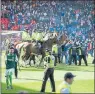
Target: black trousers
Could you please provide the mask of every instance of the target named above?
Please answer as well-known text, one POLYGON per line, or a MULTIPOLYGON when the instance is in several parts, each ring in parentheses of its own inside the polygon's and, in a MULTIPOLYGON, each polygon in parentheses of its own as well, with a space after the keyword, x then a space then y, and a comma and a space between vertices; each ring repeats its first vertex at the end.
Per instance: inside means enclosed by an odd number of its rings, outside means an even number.
POLYGON ((18 75, 18 71, 17 66, 17 62, 15 62, 15 76, 17 79, 18 75))
POLYGON ((61 56, 62 55, 58 54, 58 62, 61 63, 61 56))
POLYGON ((71 55, 69 59, 69 65, 71 65, 72 61, 76 64, 74 65, 77 65, 77 56, 75 55, 71 55))
POLYGON ((53 54, 53 55, 55 58, 54 66, 56 66, 58 58, 58 55, 57 54, 53 54))
POLYGON ((92 63, 93 64, 95 64, 95 57, 92 63))
POLYGON ((48 68, 45 72, 42 84, 41 92, 45 92, 46 83, 48 79, 49 78, 50 78, 52 90, 52 92, 55 92, 55 87, 54 74, 53 76, 54 72, 54 68, 48 68))
POLYGON ((83 59, 86 66, 88 65, 87 62, 86 55, 79 55, 79 65, 81 65, 81 60, 83 59))
POLYGON ((31 60, 33 60, 34 66, 36 62, 35 59, 35 55, 32 55, 30 58, 29 64, 31 67, 31 60))

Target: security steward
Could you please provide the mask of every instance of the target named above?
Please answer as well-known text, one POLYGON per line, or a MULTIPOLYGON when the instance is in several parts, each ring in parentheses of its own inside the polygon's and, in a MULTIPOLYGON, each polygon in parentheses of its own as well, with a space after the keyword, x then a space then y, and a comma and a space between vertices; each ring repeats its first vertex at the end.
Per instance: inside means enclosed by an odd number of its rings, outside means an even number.
POLYGON ((77 48, 78 52, 77 50, 79 57, 79 66, 81 66, 81 60, 83 59, 86 66, 88 66, 86 56, 86 52, 87 52, 86 48, 82 43, 81 46, 77 48))
POLYGON ((43 33, 40 31, 38 31, 36 37, 36 42, 38 47, 41 48, 42 47, 43 39, 43 33))
POLYGON ((69 57, 70 55, 69 60, 69 65, 71 65, 72 61, 73 60, 76 66, 77 64, 77 49, 75 45, 72 45, 70 49, 69 50, 69 57))
POLYGON ((54 42, 52 46, 52 52, 55 58, 55 62, 54 65, 56 66, 57 61, 58 57, 58 46, 56 42, 54 42))
POLYGON ((73 73, 67 72, 64 77, 64 80, 59 86, 56 93, 58 94, 62 93, 60 94, 68 94, 72 93, 70 85, 73 83, 73 78, 74 80, 75 75, 71 74, 73 73))
POLYGON ((40 31, 39 31, 36 36, 36 41, 40 43, 42 41, 43 37, 43 33, 40 31))
POLYGON ((22 33, 22 40, 25 42, 31 42, 31 40, 28 28, 25 28, 27 29, 23 32, 22 33))
POLYGON ((44 76, 41 89, 41 92, 45 92, 46 84, 46 83, 48 79, 49 78, 50 78, 52 90, 52 92, 55 92, 55 87, 54 74, 54 63, 55 59, 53 55, 50 53, 52 52, 46 51, 47 54, 46 55, 44 58, 44 65, 45 69, 44 76))
POLYGON ((38 33, 36 29, 32 32, 31 39, 31 40, 36 41, 37 35, 38 33))

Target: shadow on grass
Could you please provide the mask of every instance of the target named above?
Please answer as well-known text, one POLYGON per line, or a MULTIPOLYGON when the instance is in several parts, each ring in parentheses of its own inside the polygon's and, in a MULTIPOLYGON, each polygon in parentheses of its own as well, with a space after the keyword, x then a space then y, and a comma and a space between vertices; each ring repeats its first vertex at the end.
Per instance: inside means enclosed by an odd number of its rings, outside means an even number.
MULTIPOLYGON (((58 64, 57 65, 55 68, 55 70, 68 71, 75 71, 88 72, 94 72, 94 65, 93 64, 89 64, 88 66, 83 65, 79 66, 72 65, 58 64)), ((20 71, 32 71, 30 72, 35 71, 40 71, 38 72, 43 71, 44 71, 44 67, 43 66, 39 67, 35 67, 31 66, 33 67, 26 67, 28 68, 22 67, 20 67, 20 71)))
MULTIPOLYGON (((0 84, 2 85, 1 92, 2 94, 9 93, 9 94, 11 93, 14 94, 17 93, 17 94, 23 94, 18 92, 24 92, 24 91, 27 92, 27 94, 29 94, 29 93, 39 93, 39 91, 36 91, 32 89, 27 89, 27 87, 26 88, 20 87, 19 86, 13 85, 14 88, 12 90, 6 90, 6 84, 5 83, 0 84)), ((32 87, 31 87, 32 88, 32 87)), ((26 94, 26 93, 25 94, 26 94)))
POLYGON ((30 66, 32 67, 26 67, 28 68, 22 67, 20 67, 20 70, 27 71, 25 70, 30 71, 43 71, 45 69, 41 66, 42 67, 36 67, 30 66))
POLYGON ((37 81, 41 81, 43 80, 36 79, 24 78, 17 78, 20 80, 30 80, 37 81))
POLYGON ((71 65, 67 65, 61 64, 63 65, 56 66, 56 68, 54 69, 58 70, 71 71, 75 71, 88 72, 94 72, 94 66, 92 70, 92 66, 84 66, 86 65, 79 66, 71 65))
POLYGON ((24 69, 20 69, 20 71, 43 71, 45 69, 41 69, 35 68, 37 69, 29 68, 30 69, 26 68, 22 68, 24 69))
MULTIPOLYGON (((91 64, 88 66, 83 65, 79 66, 71 65, 59 64, 61 65, 58 64, 55 68, 55 70, 59 70, 68 71, 76 71, 89 72, 94 72, 94 65, 91 65, 91 64)), ((33 67, 23 68, 21 66, 21 71, 43 71, 45 69, 43 67, 39 67, 37 68, 33 67)))

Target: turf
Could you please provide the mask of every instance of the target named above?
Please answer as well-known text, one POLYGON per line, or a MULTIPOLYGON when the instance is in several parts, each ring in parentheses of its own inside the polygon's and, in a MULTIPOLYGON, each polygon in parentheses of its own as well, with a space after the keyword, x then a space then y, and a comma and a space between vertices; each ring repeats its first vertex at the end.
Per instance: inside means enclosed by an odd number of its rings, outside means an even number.
MULTIPOLYGON (((40 81, 38 82, 34 82, 22 83, 24 84, 21 83, 17 84, 19 83, 15 84, 17 83, 14 84, 14 89, 12 90, 7 90, 5 89, 6 87, 5 83, 2 83, 2 93, 14 93, 15 92, 16 93, 22 91, 27 91, 29 93, 35 93, 33 92, 38 93, 39 93, 39 92, 41 88, 41 83, 43 82, 40 81)), ((94 93, 94 80, 77 80, 75 81, 74 81, 73 85, 71 87, 73 93, 94 93)), ((46 88, 46 92, 48 92, 48 94, 51 90, 50 84, 48 81, 46 88)), ((62 81, 56 81, 56 89, 57 87, 61 82, 62 81)))
MULTIPOLYGON (((82 63, 82 66, 76 66, 74 65, 68 66, 64 64, 57 64, 57 66, 55 68, 55 74, 54 72, 56 87, 57 88, 59 84, 63 81, 63 77, 65 73, 69 71, 76 75, 75 80, 71 87, 72 88, 72 92, 75 93, 94 93, 94 65, 92 63, 93 58, 89 56, 88 59, 88 65, 90 66, 85 66, 83 61, 82 63)), ((4 53, 3 52, 2 59, 2 71, 1 69, 0 73, 2 73, 2 89, 1 87, 2 93, 16 93, 21 91, 25 91, 29 93, 39 93, 41 88, 42 81, 44 72, 43 73, 44 69, 43 67, 35 68, 36 67, 21 68, 21 71, 19 71, 19 79, 13 79, 13 85, 14 89, 12 90, 6 90, 5 77, 4 78, 5 74, 4 75, 5 71, 4 57, 4 53)), ((51 88, 50 83, 48 80, 46 88, 46 92, 51 92, 51 88)))

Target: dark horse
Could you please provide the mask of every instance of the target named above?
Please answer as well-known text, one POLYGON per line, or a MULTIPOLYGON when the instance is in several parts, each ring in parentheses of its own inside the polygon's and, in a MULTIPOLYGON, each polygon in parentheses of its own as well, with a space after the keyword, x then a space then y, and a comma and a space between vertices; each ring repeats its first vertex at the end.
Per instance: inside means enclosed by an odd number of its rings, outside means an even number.
POLYGON ((43 60, 43 59, 45 56, 45 50, 47 49, 51 51, 53 43, 55 42, 59 45, 60 45, 66 40, 66 36, 64 35, 62 35, 59 40, 57 40, 57 36, 56 36, 53 38, 46 40, 48 41, 41 42, 41 47, 37 46, 39 45, 33 45, 36 43, 32 43, 34 42, 28 44, 25 48, 25 53, 22 57, 24 58, 22 58, 24 61, 29 59, 29 64, 31 67, 31 60, 33 60, 35 65, 36 62, 35 57, 36 56, 41 55, 42 57, 40 61, 40 62, 39 66, 43 60))
POLYGON ((56 38, 52 38, 54 39, 50 39, 44 42, 39 42, 41 43, 41 47, 37 46, 39 45, 34 45, 33 47, 33 43, 31 43, 28 45, 27 45, 25 49, 26 49, 25 55, 23 57, 24 61, 25 60, 31 59, 29 60, 29 64, 31 67, 31 60, 35 61, 34 62, 34 66, 36 62, 35 57, 36 56, 41 55, 42 57, 40 61, 40 62, 39 66, 43 60, 43 59, 45 56, 45 50, 47 49, 51 50, 53 42, 56 42, 54 41, 58 42, 57 41, 56 38))

